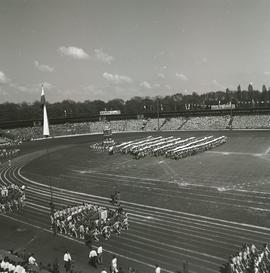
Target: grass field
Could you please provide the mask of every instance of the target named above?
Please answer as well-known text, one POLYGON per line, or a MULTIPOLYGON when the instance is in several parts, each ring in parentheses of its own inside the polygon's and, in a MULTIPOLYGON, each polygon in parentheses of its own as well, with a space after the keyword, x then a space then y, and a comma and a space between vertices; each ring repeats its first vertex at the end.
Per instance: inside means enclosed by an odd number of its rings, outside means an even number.
MULTIPOLYGON (((38 180, 44 183, 51 183, 55 186, 107 197, 116 190, 120 191, 123 199, 131 202, 135 202, 210 216, 250 223, 254 223, 270 227, 269 216, 270 204, 257 197, 256 192, 263 192, 270 193, 270 137, 268 131, 245 131, 243 132, 177 132, 173 134, 182 137, 209 135, 219 135, 226 134, 229 138, 228 143, 213 150, 180 160, 173 160, 162 157, 148 157, 137 161, 128 155, 116 154, 111 156, 106 153, 90 151, 89 146, 91 139, 84 138, 85 142, 69 145, 60 151, 50 152, 48 156, 42 157, 28 164, 23 170, 23 174, 27 177, 38 180), (242 196, 245 191, 248 196, 248 200, 246 195, 242 196)), ((137 134, 124 135, 118 134, 115 140, 122 141, 141 137, 143 135, 137 134)), ((172 135, 172 133, 163 133, 163 135, 172 135)))

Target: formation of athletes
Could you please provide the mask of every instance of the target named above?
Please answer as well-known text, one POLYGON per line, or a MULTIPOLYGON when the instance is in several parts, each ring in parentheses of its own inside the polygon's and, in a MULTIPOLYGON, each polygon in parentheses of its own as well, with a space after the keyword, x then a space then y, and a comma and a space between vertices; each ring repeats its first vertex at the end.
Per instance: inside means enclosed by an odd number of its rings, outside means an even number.
POLYGON ((129 154, 133 156, 137 159, 147 156, 164 156, 168 158, 175 159, 179 159, 212 149, 227 142, 227 137, 223 136, 217 137, 209 136, 197 138, 191 137, 185 139, 172 137, 164 137, 160 136, 156 137, 149 136, 142 139, 137 139, 119 144, 114 146, 111 149, 112 152, 117 152, 125 154, 129 154))
POLYGON ((96 205, 88 204, 82 204, 75 206, 69 206, 65 208, 52 212, 50 216, 52 228, 54 232, 66 235, 80 239, 86 240, 86 242, 93 241, 99 241, 98 236, 102 235, 106 241, 109 239, 112 233, 120 234, 122 230, 128 230, 128 218, 127 214, 121 206, 116 209, 105 208, 96 205))
POLYGON ((24 186, 21 187, 21 188, 14 184, 9 185, 0 187, 0 213, 4 213, 5 214, 14 210, 18 210, 24 206, 25 196, 24 190, 24 186))

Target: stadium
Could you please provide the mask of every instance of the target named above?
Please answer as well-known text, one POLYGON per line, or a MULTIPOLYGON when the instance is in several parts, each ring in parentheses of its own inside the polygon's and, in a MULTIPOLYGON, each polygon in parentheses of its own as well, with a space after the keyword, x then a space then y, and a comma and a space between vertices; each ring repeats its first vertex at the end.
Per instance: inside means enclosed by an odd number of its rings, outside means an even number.
POLYGON ((180 0, 132 0, 57 0, 53 1, 31 0, 0 1, 0 269, 0 273, 255 273, 270 273, 270 167, 270 70, 269 47, 270 1, 234 0, 215 1, 180 0))
MULTIPOLYGON (((218 272, 227 261, 229 257, 244 244, 254 244, 259 248, 269 240, 269 198, 268 194, 269 160, 269 133, 268 129, 230 130, 221 128, 217 130, 160 130, 124 132, 113 131, 112 136, 115 142, 120 143, 150 137, 176 137, 182 139, 192 137, 201 138, 206 136, 219 137, 224 135, 229 139, 226 143, 213 149, 178 160, 164 157, 146 157, 139 159, 120 153, 110 154, 106 151, 91 150, 90 146, 104 139, 104 132, 35 140, 19 145, 21 152, 1 165, 1 185, 14 184, 26 187, 26 203, 22 210, 5 215, 0 228, 9 234, 14 227, 19 226, 13 236, 18 236, 23 232, 30 233, 22 240, 36 240, 38 245, 44 240, 53 247, 55 240, 65 240, 64 245, 75 253, 85 252, 84 240, 59 233, 56 238, 52 234, 50 223, 51 201, 57 210, 67 206, 75 206, 82 203, 89 203, 104 207, 114 207, 109 196, 116 191, 121 192, 121 205, 128 214, 129 229, 118 235, 114 233, 108 241, 103 239, 99 242, 93 242, 97 246, 102 241, 108 265, 111 254, 116 254, 124 268, 131 267, 140 272, 148 272, 157 262, 164 272, 176 272, 188 267, 187 272, 218 272)), ((48 260, 54 260, 48 253, 44 254, 40 248, 34 251, 48 260)), ((14 242, 2 240, 5 249, 14 249, 14 242)), ((99 128, 108 128, 108 122, 98 122, 92 126, 99 128)), ((207 124, 209 117, 194 117, 202 120, 201 124, 207 124)), ((233 117, 245 122, 246 116, 233 117)), ((263 122, 263 118, 253 116, 248 120, 257 119, 263 122)), ((151 119, 150 123, 156 127, 157 119, 151 119)), ((211 119, 225 119, 224 115, 211 119)))

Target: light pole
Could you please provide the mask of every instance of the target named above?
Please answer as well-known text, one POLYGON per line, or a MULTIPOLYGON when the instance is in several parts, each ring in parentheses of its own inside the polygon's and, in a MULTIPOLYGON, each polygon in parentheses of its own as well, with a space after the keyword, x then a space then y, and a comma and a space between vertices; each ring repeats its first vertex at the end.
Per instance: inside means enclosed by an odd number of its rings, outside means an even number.
POLYGON ((157 115, 158 123, 157 130, 159 131, 160 126, 159 125, 159 99, 157 99, 157 115))

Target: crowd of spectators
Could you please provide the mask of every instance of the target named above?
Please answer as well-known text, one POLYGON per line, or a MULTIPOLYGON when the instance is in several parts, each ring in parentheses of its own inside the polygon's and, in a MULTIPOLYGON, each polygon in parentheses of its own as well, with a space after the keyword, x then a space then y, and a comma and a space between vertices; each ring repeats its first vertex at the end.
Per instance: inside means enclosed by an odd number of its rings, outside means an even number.
POLYGON ((177 118, 172 118, 166 119, 161 128, 159 129, 164 130, 176 130, 181 129, 182 125, 187 121, 187 119, 183 117, 175 117, 177 118))
POLYGON ((229 273, 270 273, 270 251, 265 243, 261 249, 257 249, 254 244, 248 245, 249 244, 244 244, 241 249, 229 258, 229 262, 223 267, 221 268, 220 272, 229 273))
POLYGON ((102 235, 106 240, 109 239, 112 233, 115 233, 119 235, 122 230, 128 230, 128 219, 127 214, 121 206, 116 209, 105 208, 90 204, 82 204, 74 207, 70 206, 63 209, 55 211, 51 215, 51 222, 52 228, 54 232, 85 240, 86 242, 95 241, 99 241, 98 236, 102 235))
POLYGON ((188 118, 187 122, 183 124, 184 125, 180 128, 183 130, 207 130, 220 129, 224 129, 228 128, 228 125, 230 120, 230 116, 206 116, 204 117, 192 117, 188 118))
POLYGON ((159 121, 159 123, 157 119, 148 119, 146 125, 145 123, 145 127, 143 129, 146 131, 155 131, 159 129, 158 126, 160 127, 164 122, 165 120, 165 118, 160 118, 159 121))
POLYGON ((126 125, 125 130, 128 131, 142 131, 144 128, 147 122, 147 120, 141 119, 131 119, 126 121, 126 125))
POLYGON ((22 207, 24 206, 25 199, 24 186, 21 187, 21 188, 14 184, 10 184, 12 185, 4 186, 0 187, 0 213, 4 213, 5 214, 14 210, 18 210, 22 207))
MULTIPOLYGON (((232 129, 256 129, 260 128, 263 129, 270 128, 270 115, 265 115, 233 116, 232 118, 228 115, 224 116, 213 116, 191 117, 160 118, 158 122, 158 118, 138 119, 124 120, 104 121, 73 123, 58 124, 56 125, 50 125, 50 130, 51 136, 73 135, 77 134, 96 133, 102 133, 105 126, 110 127, 113 132, 134 131, 142 131, 171 130, 209 130, 232 129)), ((22 141, 42 138, 42 126, 35 126, 33 127, 20 128, 7 130, 7 132, 13 135, 17 140, 22 141)))
POLYGON ((270 128, 270 116, 268 115, 252 115, 246 116, 248 115, 244 115, 242 116, 235 116, 234 115, 232 124, 233 128, 238 129, 263 129, 270 128))

